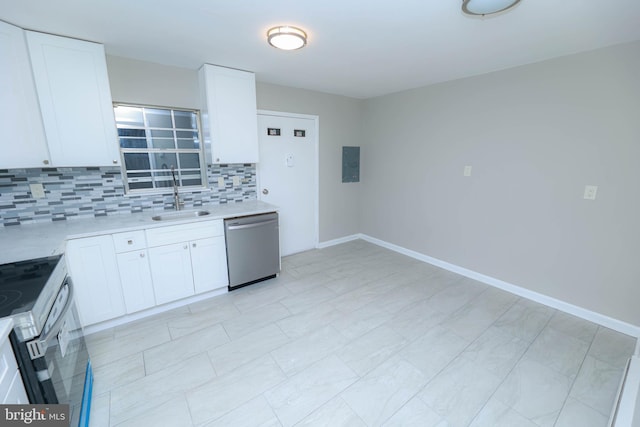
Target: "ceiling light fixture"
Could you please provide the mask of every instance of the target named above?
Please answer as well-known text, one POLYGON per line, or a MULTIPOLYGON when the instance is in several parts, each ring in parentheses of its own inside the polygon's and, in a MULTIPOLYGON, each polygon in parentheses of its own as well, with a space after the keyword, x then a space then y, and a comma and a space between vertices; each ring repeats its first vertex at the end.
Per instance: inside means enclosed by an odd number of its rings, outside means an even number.
POLYGON ((480 15, 482 16, 505 11, 515 6, 521 0, 463 0, 462 9, 463 12, 470 15, 480 15))
POLYGON ((268 43, 273 47, 284 50, 294 50, 299 49, 305 46, 307 42, 307 34, 302 30, 296 27, 290 26, 279 26, 269 29, 267 33, 268 43))

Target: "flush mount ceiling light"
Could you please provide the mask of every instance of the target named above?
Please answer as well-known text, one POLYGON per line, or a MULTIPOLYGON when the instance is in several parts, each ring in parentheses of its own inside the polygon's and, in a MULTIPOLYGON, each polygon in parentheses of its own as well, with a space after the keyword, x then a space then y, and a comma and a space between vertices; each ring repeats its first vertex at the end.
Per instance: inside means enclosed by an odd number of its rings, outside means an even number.
POLYGON ((299 49, 305 46, 307 42, 307 34, 302 30, 296 27, 290 26, 279 26, 269 29, 267 33, 268 43, 273 47, 284 50, 294 50, 299 49))
POLYGON ((486 15, 501 12, 511 8, 517 4, 521 0, 463 0, 462 9, 464 13, 471 15, 486 15))

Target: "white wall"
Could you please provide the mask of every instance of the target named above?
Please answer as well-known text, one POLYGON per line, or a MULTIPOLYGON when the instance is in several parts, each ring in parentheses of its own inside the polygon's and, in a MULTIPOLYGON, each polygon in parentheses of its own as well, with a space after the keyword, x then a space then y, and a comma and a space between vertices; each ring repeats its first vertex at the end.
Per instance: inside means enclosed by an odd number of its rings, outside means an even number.
POLYGON ((640 325, 640 199, 639 195, 640 127, 640 43, 633 43, 399 93, 365 101, 361 219, 361 232, 421 253, 636 325, 640 325), (582 199, 585 184, 599 185, 596 201, 582 199), (472 177, 462 177, 465 164, 473 166, 472 177))

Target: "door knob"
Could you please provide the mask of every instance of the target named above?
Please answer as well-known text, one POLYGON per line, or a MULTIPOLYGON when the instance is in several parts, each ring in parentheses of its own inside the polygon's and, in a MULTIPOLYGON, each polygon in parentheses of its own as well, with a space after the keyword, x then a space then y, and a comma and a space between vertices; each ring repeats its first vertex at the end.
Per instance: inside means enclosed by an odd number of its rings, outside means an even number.
POLYGON ((265 188, 265 189, 262 190, 262 192, 264 195, 268 195, 269 194, 269 190, 265 188))

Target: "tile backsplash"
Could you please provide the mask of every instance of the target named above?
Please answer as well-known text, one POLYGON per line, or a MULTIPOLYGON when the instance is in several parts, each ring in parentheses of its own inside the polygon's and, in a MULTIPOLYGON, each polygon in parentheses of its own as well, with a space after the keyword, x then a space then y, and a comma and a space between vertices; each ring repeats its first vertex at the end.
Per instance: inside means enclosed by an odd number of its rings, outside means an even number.
MULTIPOLYGON (((172 189, 162 194, 125 194, 120 167, 75 167, 70 168, 14 169, 0 169, 0 227, 37 222, 72 220, 77 218, 101 216, 156 210, 174 210, 172 189), (42 184, 45 192, 45 198, 33 198, 29 184, 42 184)), ((211 204, 233 203, 256 199, 256 164, 229 164, 227 165, 209 165, 207 171, 209 188, 180 194, 185 209, 211 204), (239 176, 240 186, 233 187, 233 176, 239 176), (223 177, 225 184, 224 189, 218 186, 219 177, 223 177)))

